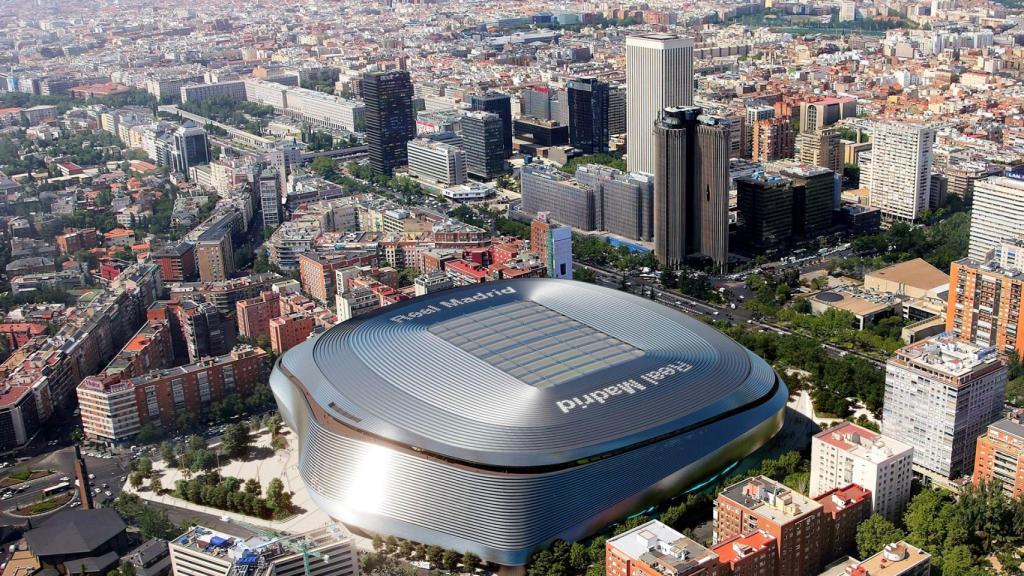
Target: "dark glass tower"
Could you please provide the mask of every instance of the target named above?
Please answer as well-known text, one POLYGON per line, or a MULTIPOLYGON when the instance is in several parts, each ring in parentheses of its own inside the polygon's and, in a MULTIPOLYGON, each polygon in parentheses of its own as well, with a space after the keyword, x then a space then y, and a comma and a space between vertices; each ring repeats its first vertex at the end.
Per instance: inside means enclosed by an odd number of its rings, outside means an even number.
POLYGON ((607 152, 609 137, 609 84, 592 78, 569 80, 568 92, 570 144, 588 154, 607 152))
POLYGON ((369 150, 370 165, 376 174, 391 175, 396 167, 407 164, 407 142, 416 136, 415 115, 412 104, 413 88, 408 71, 389 71, 364 73, 362 81, 362 94, 365 104, 366 139, 369 150))
POLYGON ((513 128, 511 110, 511 101, 509 95, 496 92, 490 92, 484 95, 471 95, 470 100, 471 110, 489 112, 497 115, 501 118, 502 124, 502 128, 503 150, 504 158, 508 158, 512 156, 512 148, 513 128))
POLYGON ((714 117, 702 115, 700 107, 675 107, 664 109, 654 128, 654 232, 655 254, 660 263, 675 267, 682 266, 690 255, 707 256, 721 268, 728 262, 728 229, 729 127, 714 117))
POLYGON ((496 114, 478 111, 465 113, 461 121, 462 129, 463 147, 466 152, 468 174, 472 177, 484 180, 491 180, 506 171, 506 164, 504 156, 503 137, 503 126, 500 117, 496 114))

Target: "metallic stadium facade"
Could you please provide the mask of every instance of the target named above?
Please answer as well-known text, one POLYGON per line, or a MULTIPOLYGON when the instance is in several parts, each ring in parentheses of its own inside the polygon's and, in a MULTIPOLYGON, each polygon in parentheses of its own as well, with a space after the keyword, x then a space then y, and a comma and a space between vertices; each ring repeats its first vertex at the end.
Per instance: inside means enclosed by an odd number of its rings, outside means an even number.
POLYGON ((270 376, 281 415, 299 439, 300 473, 315 503, 336 519, 368 531, 476 554, 484 560, 507 566, 526 565, 531 553, 556 539, 577 540, 714 475, 767 442, 781 427, 788 392, 784 383, 762 359, 710 327, 671 308, 619 291, 566 280, 526 279, 493 282, 436 293, 400 303, 341 324, 284 354, 270 376))

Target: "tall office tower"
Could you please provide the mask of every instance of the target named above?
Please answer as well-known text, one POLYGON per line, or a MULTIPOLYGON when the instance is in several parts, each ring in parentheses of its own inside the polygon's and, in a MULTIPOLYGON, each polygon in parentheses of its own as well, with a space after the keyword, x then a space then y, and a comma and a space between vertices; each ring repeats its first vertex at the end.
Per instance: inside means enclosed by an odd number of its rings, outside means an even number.
POLYGON ((738 216, 737 228, 739 240, 754 252, 761 252, 782 247, 792 235, 793 193, 790 179, 779 176, 760 172, 750 176, 736 179, 738 216))
POLYGON ((362 79, 362 95, 365 102, 366 139, 369 150, 370 165, 376 174, 391 175, 395 168, 407 164, 407 142, 416 136, 415 114, 412 104, 413 88, 408 71, 388 71, 364 73, 362 79))
POLYGON ((262 213, 262 220, 264 228, 269 229, 273 229, 280 225, 281 221, 281 206, 280 179, 277 170, 270 166, 262 171, 259 178, 258 185, 260 205, 262 213))
POLYGON ((775 111, 774 107, 765 105, 758 105, 756 106, 748 106, 745 110, 745 137, 742 150, 744 158, 751 158, 753 154, 754 144, 754 127, 757 122, 775 117, 775 111))
POLYGON ((467 112, 461 120, 462 130, 463 146, 466 152, 467 171, 470 176, 485 180, 493 179, 506 171, 503 141, 503 127, 501 118, 496 114, 485 112, 467 112))
MULTIPOLYGON (((1003 264, 997 261, 981 262, 968 258, 951 263, 949 292, 947 308, 946 330, 955 334, 962 339, 983 347, 991 346, 1003 353, 1024 352, 1024 317, 1020 312, 1023 304, 1024 279, 1017 264, 1009 262, 1003 264)), ((1012 247, 1019 254, 1021 250, 1019 244, 1012 247)))
POLYGON ((609 84, 593 78, 569 80, 567 91, 568 96, 570 144, 587 154, 608 152, 609 132, 609 84))
POLYGON ((972 480, 975 485, 990 482, 996 482, 1008 497, 1024 498, 1024 412, 1016 410, 1007 418, 1002 419, 990 425, 985 434, 978 438, 972 480))
POLYGON ((203 164, 207 164, 211 161, 207 133, 205 129, 196 125, 189 120, 182 125, 173 133, 174 148, 172 152, 172 162, 174 170, 182 174, 187 178, 191 167, 203 164))
POLYGON ((955 338, 954 334, 944 333, 899 349, 887 362, 882 434, 912 446, 914 450, 914 470, 944 484, 970 473, 975 454, 976 440, 985 431, 987 426, 1001 418, 1007 379, 1007 369, 992 347, 983 347, 955 338))
POLYGON ((572 233, 571 228, 550 222, 548 212, 540 212, 531 223, 531 250, 538 254, 539 258, 545 265, 548 277, 555 278, 571 279, 573 275, 572 254, 572 233))
POLYGON ((512 156, 512 136, 513 138, 511 107, 511 100, 509 95, 496 92, 489 92, 483 95, 471 95, 470 100, 471 110, 489 112, 497 115, 501 118, 504 149, 504 158, 508 158, 512 156))
POLYGON ((800 121, 799 128, 801 132, 813 132, 829 126, 843 118, 856 116, 856 100, 852 98, 843 98, 827 97, 814 102, 801 102, 800 107, 800 121))
POLYGON ((774 117, 756 122, 753 127, 753 141, 752 158, 759 162, 767 162, 794 157, 795 147, 795 137, 787 119, 774 117))
POLYGON ((627 136, 628 166, 630 171, 654 174, 655 159, 653 127, 663 109, 670 107, 693 106, 693 38, 657 33, 627 37, 626 42, 627 94, 627 136))
POLYGON ((654 232, 655 254, 661 263, 676 267, 681 266, 689 255, 702 254, 710 258, 721 267, 728 262, 728 234, 729 130, 727 126, 718 124, 713 117, 703 116, 699 107, 666 108, 654 128, 655 150, 654 181, 654 232))
POLYGON ((911 494, 912 478, 913 447, 851 423, 843 422, 812 437, 809 494, 815 497, 832 489, 845 487, 852 482, 871 491, 874 511, 891 521, 896 522, 901 518, 911 494))
POLYGON ((794 235, 810 238, 814 238, 827 232, 832 224, 836 184, 835 173, 830 169, 807 165, 796 165, 780 170, 781 175, 790 179, 793 193, 793 205, 792 230, 794 235))
POLYGON ((800 162, 829 169, 837 174, 842 174, 843 167, 842 149, 839 134, 835 129, 827 128, 822 130, 803 132, 796 136, 796 145, 798 149, 798 158, 800 162))
POLYGON ((620 85, 610 86, 609 92, 608 105, 608 129, 610 135, 618 135, 626 133, 626 88, 620 85))
POLYGON ((972 259, 981 262, 987 261, 989 253, 1002 241, 1006 240, 1010 241, 1024 239, 1024 177, 991 177, 975 182, 968 256, 972 259))
POLYGON ((891 221, 914 222, 929 205, 930 181, 935 130, 927 126, 899 123, 881 122, 875 124, 872 133, 872 147, 867 168, 861 178, 861 183, 869 189, 871 206, 880 209, 883 219, 891 221))

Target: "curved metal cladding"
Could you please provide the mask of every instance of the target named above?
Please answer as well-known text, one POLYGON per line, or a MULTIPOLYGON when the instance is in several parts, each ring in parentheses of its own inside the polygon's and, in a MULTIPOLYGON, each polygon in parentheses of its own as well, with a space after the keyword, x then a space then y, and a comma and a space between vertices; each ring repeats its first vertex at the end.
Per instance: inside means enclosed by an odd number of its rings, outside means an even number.
POLYGON ((299 434, 301 473, 315 502, 334 517, 367 530, 473 553, 502 565, 524 565, 533 551, 556 538, 579 539, 613 521, 714 474, 758 448, 781 428, 787 388, 764 361, 713 329, 672 309, 617 291, 569 281, 540 279, 488 283, 408 301, 341 325, 285 354, 272 374, 271 385, 286 423, 299 434))

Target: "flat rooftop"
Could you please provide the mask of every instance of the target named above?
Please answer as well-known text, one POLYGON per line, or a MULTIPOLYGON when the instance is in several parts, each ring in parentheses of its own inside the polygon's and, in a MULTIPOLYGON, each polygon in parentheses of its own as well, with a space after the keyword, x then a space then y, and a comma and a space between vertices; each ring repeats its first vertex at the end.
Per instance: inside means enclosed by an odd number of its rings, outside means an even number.
POLYGON ((719 495, 751 510, 755 513, 781 526, 823 507, 821 504, 765 476, 759 476, 744 480, 724 489, 719 495))
POLYGON ((872 278, 903 284, 925 291, 949 285, 949 276, 937 268, 921 258, 916 258, 865 274, 865 280, 872 278))
POLYGON ((633 559, 639 560, 654 568, 663 574, 677 576, 684 576, 716 558, 715 553, 657 520, 653 520, 608 540, 608 544, 633 559))
POLYGON ((899 576, 907 573, 908 569, 930 562, 930 554, 905 542, 902 541, 889 545, 883 550, 861 562, 852 571, 848 572, 849 576, 899 576))
POLYGON ((989 367, 1000 362, 993 347, 984 347, 958 339, 952 333, 943 333, 898 350, 890 362, 903 363, 909 366, 940 374, 944 376, 958 378, 989 367))
POLYGON ((879 463, 912 450, 911 446, 849 422, 843 422, 831 428, 816 434, 814 438, 848 453, 873 463, 879 463))

